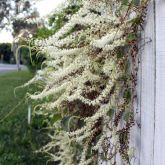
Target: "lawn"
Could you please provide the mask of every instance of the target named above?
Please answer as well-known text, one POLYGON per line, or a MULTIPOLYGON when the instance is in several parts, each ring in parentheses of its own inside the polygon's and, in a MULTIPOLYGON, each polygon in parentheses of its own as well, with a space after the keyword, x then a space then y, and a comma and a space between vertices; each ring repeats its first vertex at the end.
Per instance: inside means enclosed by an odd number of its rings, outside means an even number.
POLYGON ((46 158, 43 156, 45 155, 37 154, 34 152, 42 146, 47 140, 46 136, 46 132, 41 131, 43 120, 39 117, 33 117, 33 121, 32 121, 31 125, 28 125, 27 120, 27 115, 28 103, 26 98, 25 100, 26 93, 34 89, 36 87, 31 88, 17 89, 14 96, 14 89, 19 86, 23 84, 33 77, 33 74, 27 71, 22 71, 18 72, 14 72, 5 74, 0 74, 0 165, 46 165, 46 158))

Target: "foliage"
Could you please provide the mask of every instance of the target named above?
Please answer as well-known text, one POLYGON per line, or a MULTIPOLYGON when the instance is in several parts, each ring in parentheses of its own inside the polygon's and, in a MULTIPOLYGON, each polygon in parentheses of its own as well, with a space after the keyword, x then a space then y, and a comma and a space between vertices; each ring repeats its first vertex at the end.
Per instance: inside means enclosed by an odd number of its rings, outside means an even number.
POLYGON ((35 35, 34 34, 34 38, 39 39, 43 39, 48 38, 48 37, 53 35, 55 33, 63 27, 61 26, 65 26, 63 25, 68 22, 69 18, 70 17, 78 11, 80 7, 80 4, 79 3, 73 4, 75 3, 70 2, 70 5, 65 8, 61 11, 56 12, 52 15, 48 19, 49 28, 44 27, 40 28, 39 27, 35 35))
MULTIPOLYGON (((0 99, 0 156, 0 164, 5 165, 41 165, 45 165, 47 160, 46 156, 43 154, 38 154, 34 152, 45 144, 48 139, 46 135, 48 131, 42 129, 46 127, 46 122, 42 116, 36 116, 38 117, 33 116, 33 120, 30 126, 27 123, 27 110, 28 104, 25 99, 25 93, 31 89, 19 89, 20 92, 16 91, 16 98, 14 95, 14 91, 15 87, 19 86, 29 80, 33 75, 26 71, 19 71, 21 72, 16 72, 5 74, 0 75, 0 92, 1 90, 0 99), (14 107, 16 109, 13 111, 14 107)), ((35 86, 30 90, 34 90, 36 88, 35 86)))
MULTIPOLYGON (((47 38, 57 32, 64 24, 68 22, 69 18, 68 19, 68 15, 70 15, 70 17, 79 10, 81 4, 77 3, 76 4, 71 1, 68 6, 61 11, 59 11, 54 14, 50 17, 48 21, 49 23, 49 27, 44 27, 38 28, 34 34, 34 39, 43 39, 47 38)), ((34 71, 41 68, 41 63, 45 60, 44 53, 40 53, 39 56, 36 57, 37 51, 36 52, 33 48, 31 59, 30 60, 29 54, 29 50, 24 48, 21 48, 23 63, 28 66, 28 68, 32 71, 34 71), (33 64, 32 62, 33 60, 33 64)), ((29 24, 29 26, 32 26, 36 24, 34 24, 29 24)), ((32 48, 36 46, 32 44, 31 46, 32 48)), ((28 45, 28 43, 25 44, 28 45)))
POLYGON ((4 61, 5 63, 9 63, 12 62, 12 58, 14 63, 14 56, 12 51, 11 50, 11 44, 9 43, 1 43, 0 46, 0 55, 3 55, 4 57, 4 61))
POLYGON ((38 55, 39 56, 35 56, 37 55, 37 51, 33 49, 28 50, 30 49, 27 47, 23 47, 19 49, 21 56, 21 60, 24 65, 26 65, 31 72, 35 72, 40 69, 41 69, 41 65, 42 63, 45 59, 44 55, 43 53, 38 55))
POLYGON ((32 34, 32 30, 34 34, 35 30, 36 32, 37 26, 36 24, 29 24, 26 22, 22 20, 18 20, 20 19, 16 20, 12 23, 13 27, 13 35, 15 36, 19 34, 21 30, 23 30, 28 29, 30 34, 30 31, 32 34))
POLYGON ((34 37, 38 39, 44 39, 52 35, 53 34, 53 30, 51 29, 45 28, 47 27, 41 27, 43 28, 38 28, 36 32, 36 34, 34 34, 34 37))
POLYGON ((10 24, 11 26, 14 21, 15 21, 17 16, 19 16, 20 13, 24 13, 22 14, 27 15, 32 11, 31 8, 32 10, 31 6, 32 8, 30 1, 26 0, 27 1, 19 0, 1 0, 0 3, 0 28, 9 28, 10 24))
POLYGON ((116 0, 112 1, 106 0, 83 0, 80 9, 74 14, 70 18, 54 35, 45 39, 36 41, 36 45, 46 54, 46 61, 44 61, 45 67, 37 73, 35 77, 23 86, 38 82, 39 84, 43 86, 43 90, 29 96, 33 100, 43 100, 36 110, 37 113, 42 114, 50 118, 55 118, 51 128, 55 129, 51 136, 51 141, 40 150, 50 155, 52 161, 61 165, 77 165, 97 164, 98 158, 101 161, 109 160, 111 164, 115 165, 119 163, 125 165, 130 164, 134 154, 133 149, 130 145, 130 129, 135 124, 134 119, 134 103, 136 96, 136 86, 138 43, 139 32, 144 20, 146 8, 148 0, 142 0, 138 1, 134 0, 116 0), (116 159, 120 160, 118 163, 116 159))

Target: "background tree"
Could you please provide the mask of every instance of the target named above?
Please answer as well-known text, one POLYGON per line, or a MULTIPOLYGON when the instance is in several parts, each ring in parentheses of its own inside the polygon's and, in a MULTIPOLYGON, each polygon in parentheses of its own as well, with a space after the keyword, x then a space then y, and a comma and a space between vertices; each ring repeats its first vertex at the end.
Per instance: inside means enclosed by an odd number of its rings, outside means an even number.
POLYGON ((0 45, 0 55, 3 55, 3 61, 6 63, 14 62, 10 60, 14 60, 13 53, 11 50, 11 44, 9 43, 3 43, 1 44, 0 45))
POLYGON ((1 0, 0 3, 0 26, 1 30, 3 28, 9 28, 9 25, 11 28, 11 25, 16 18, 22 17, 26 15, 30 15, 33 10, 32 9, 32 3, 30 3, 30 1, 26 0, 28 1, 16 0, 1 0))

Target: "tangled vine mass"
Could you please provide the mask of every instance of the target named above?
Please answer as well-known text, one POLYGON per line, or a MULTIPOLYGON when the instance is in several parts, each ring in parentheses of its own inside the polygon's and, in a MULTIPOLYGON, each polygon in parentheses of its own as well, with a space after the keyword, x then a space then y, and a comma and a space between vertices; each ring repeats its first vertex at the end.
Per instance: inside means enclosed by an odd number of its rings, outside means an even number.
POLYGON ((43 64, 43 69, 38 72, 35 77, 26 84, 39 83, 42 87, 42 91, 30 95, 29 97, 33 100, 41 101, 41 104, 36 108, 36 112, 47 116, 52 119, 50 141, 47 145, 42 148, 41 151, 48 153, 53 161, 60 165, 95 165, 99 162, 108 161, 113 165, 121 164, 124 165, 130 164, 134 156, 134 150, 130 144, 130 130, 135 123, 134 118, 134 102, 136 98, 136 92, 138 57, 138 43, 140 34, 146 13, 146 8, 149 0, 82 0, 79 10, 69 18, 65 25, 57 32, 52 36, 46 39, 35 41, 35 45, 46 54, 46 60, 43 64))

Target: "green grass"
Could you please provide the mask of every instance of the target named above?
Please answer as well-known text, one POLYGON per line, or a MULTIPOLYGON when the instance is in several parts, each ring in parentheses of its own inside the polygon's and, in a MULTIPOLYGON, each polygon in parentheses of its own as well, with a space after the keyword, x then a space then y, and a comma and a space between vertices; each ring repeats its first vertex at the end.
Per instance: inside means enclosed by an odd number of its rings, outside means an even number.
POLYGON ((46 165, 46 158, 43 156, 45 155, 37 154, 33 151, 35 151, 45 144, 47 140, 46 132, 40 130, 43 126, 43 121, 41 117, 33 117, 31 125, 27 125, 27 110, 28 104, 25 98, 26 92, 29 92, 30 90, 34 90, 35 86, 33 89, 28 88, 20 89, 16 90, 16 97, 14 94, 14 89, 19 86, 23 84, 33 77, 33 75, 27 71, 22 71, 18 72, 14 72, 0 75, 0 165, 46 165))
POLYGON ((20 91, 16 93, 16 98, 14 95, 14 89, 19 86, 23 84, 29 80, 33 75, 30 73, 26 71, 21 71, 19 72, 14 72, 0 75, 0 115, 1 117, 5 114, 9 112, 13 107, 14 106, 16 106, 19 101, 25 96, 26 90, 27 89, 22 90, 18 90, 20 91))

